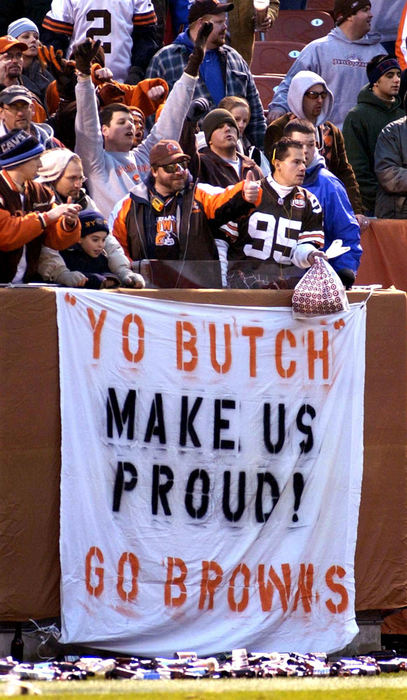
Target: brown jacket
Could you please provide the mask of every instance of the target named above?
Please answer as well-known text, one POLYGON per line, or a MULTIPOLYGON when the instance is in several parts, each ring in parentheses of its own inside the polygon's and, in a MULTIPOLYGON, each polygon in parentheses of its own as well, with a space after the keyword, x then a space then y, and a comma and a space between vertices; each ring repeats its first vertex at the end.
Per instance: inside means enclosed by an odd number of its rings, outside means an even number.
MULTIPOLYGON (((207 287, 218 288, 222 286, 219 258, 214 236, 219 226, 251 212, 254 206, 243 199, 243 181, 228 190, 211 195, 191 181, 182 194, 180 201, 180 208, 178 238, 179 243, 178 260, 168 258, 174 245, 168 251, 156 249, 156 258, 160 254, 160 259, 150 259, 150 269, 147 275, 148 279, 155 285, 163 287, 207 287)), ((118 203, 113 212, 114 218, 112 232, 131 260, 145 261, 148 256, 148 237, 150 233, 148 222, 148 214, 151 207, 151 193, 145 183, 140 183, 129 196, 118 203)))
POLYGON ((199 181, 202 183, 207 183, 213 186, 226 187, 245 179, 249 171, 253 172, 257 180, 263 179, 263 175, 262 171, 252 159, 238 152, 236 154, 241 164, 241 172, 239 177, 234 167, 207 147, 199 152, 199 181))

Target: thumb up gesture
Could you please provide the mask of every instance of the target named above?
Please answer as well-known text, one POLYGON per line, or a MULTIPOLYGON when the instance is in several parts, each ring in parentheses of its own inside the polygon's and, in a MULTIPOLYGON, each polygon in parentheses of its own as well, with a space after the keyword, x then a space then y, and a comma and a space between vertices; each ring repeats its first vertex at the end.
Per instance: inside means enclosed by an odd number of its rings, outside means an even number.
POLYGON ((260 186, 260 181, 255 179, 254 173, 250 169, 246 176, 243 187, 243 195, 245 200, 251 203, 256 203, 259 194, 260 186))

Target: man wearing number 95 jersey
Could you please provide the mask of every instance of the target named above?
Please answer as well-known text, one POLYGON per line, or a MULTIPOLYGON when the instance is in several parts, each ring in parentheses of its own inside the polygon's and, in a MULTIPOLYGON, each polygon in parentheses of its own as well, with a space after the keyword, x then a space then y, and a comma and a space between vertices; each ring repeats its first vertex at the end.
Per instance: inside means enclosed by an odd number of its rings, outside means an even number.
POLYGON ((62 49, 69 59, 73 47, 89 38, 102 41, 105 57, 105 64, 112 72, 115 80, 133 84, 144 78, 144 73, 151 58, 158 48, 156 40, 156 16, 152 0, 53 0, 49 11, 43 20, 41 39, 44 44, 53 45, 55 49, 62 49))
POLYGON ((321 206, 317 198, 301 186, 305 175, 305 159, 302 144, 288 137, 284 137, 275 144, 272 156, 272 174, 260 181, 262 200, 254 213, 240 220, 238 226, 238 235, 228 247, 228 286, 242 288, 293 288, 304 272, 314 261, 316 256, 327 257, 321 250, 324 244, 323 217, 321 206))

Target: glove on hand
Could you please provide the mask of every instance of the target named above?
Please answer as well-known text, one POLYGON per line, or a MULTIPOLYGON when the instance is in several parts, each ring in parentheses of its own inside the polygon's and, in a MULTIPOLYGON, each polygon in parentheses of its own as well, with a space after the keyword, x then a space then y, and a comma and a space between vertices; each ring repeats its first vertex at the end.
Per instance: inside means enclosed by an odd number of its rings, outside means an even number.
POLYGON ((91 71, 91 64, 93 60, 98 53, 101 42, 100 40, 92 41, 89 37, 86 40, 78 45, 75 50, 74 55, 77 70, 84 75, 90 75, 91 71))
POLYGON ((51 72, 56 79, 61 71, 61 61, 64 56, 63 51, 59 48, 56 52, 52 45, 48 46, 40 44, 38 48, 38 58, 43 68, 51 72))
POLYGON ((192 124, 196 124, 206 113, 210 111, 210 105, 208 100, 204 97, 200 97, 192 101, 186 117, 192 124))
POLYGON ((56 80, 59 97, 67 101, 75 101, 75 86, 77 81, 76 74, 76 65, 74 61, 64 59, 62 50, 55 51, 53 46, 45 46, 41 45, 38 50, 38 55, 41 65, 45 68, 50 71, 56 80))
POLYGON ((200 64, 201 64, 205 54, 207 40, 213 28, 212 22, 206 21, 201 25, 196 38, 194 48, 189 58, 186 66, 184 72, 193 77, 197 77, 198 75, 200 64))

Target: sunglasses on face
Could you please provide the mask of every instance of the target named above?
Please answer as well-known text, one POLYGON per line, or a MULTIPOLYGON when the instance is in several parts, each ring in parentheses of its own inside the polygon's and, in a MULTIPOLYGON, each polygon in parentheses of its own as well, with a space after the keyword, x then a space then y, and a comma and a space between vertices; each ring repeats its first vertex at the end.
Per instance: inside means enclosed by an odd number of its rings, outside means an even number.
POLYGON ((313 100, 317 100, 320 96, 323 100, 327 97, 328 93, 327 91, 315 91, 311 90, 306 92, 305 91, 305 96, 313 100))
POLYGON ((157 167, 161 167, 166 173, 173 173, 177 172, 178 169, 182 170, 186 170, 188 167, 188 161, 189 160, 186 159, 178 161, 177 162, 159 166, 157 167))

